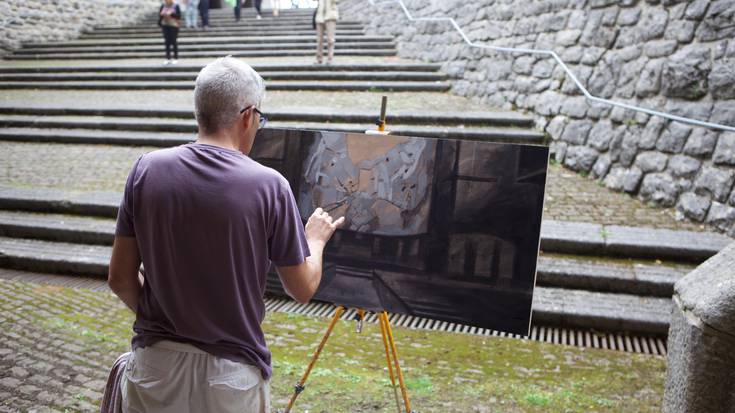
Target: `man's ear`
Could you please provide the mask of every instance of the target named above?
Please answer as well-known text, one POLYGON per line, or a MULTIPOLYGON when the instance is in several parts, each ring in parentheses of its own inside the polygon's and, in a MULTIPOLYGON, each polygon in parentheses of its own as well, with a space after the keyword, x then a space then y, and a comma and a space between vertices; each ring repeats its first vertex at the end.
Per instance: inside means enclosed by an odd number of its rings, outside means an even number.
POLYGON ((254 120, 253 117, 254 111, 252 109, 245 111, 243 114, 243 125, 246 130, 251 128, 254 120))

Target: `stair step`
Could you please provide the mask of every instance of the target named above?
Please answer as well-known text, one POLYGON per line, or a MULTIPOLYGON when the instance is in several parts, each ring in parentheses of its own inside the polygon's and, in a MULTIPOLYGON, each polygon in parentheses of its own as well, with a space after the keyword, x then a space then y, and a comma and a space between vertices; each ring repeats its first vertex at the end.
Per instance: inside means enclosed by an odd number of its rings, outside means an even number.
POLYGON ((99 217, 116 218, 118 209, 121 199, 121 194, 116 192, 97 191, 87 192, 79 192, 54 189, 40 189, 20 188, 0 187, 0 209, 7 210, 70 214, 99 217))
MULTIPOLYGON (((441 81, 354 81, 344 80, 322 81, 294 81, 277 80, 267 82, 266 86, 267 90, 283 90, 302 91, 313 90, 344 91, 388 91, 443 92, 451 89, 449 83, 441 81)), ((34 81, 4 82, 0 83, 0 89, 36 89, 59 90, 194 90, 194 81, 111 81, 62 81, 54 82, 34 81)))
POLYGON ((6 237, 45 240, 50 241, 81 244, 106 245, 111 246, 114 239, 115 229, 115 219, 78 216, 72 215, 7 211, 0 210, 0 236, 6 237))
MULTIPOLYGON (((217 36, 194 38, 185 38, 177 40, 180 46, 199 45, 246 44, 261 44, 265 42, 274 43, 306 43, 315 44, 315 36, 310 35, 268 36, 217 36)), ((141 38, 98 40, 79 40, 60 42, 36 43, 25 43, 22 50, 49 49, 88 47, 111 47, 157 45, 160 49, 161 38, 146 37, 141 38)), ((355 35, 350 36, 340 36, 340 40, 347 43, 362 42, 393 43, 393 36, 386 36, 355 35)))
POLYGON ((55 189, 41 189, 0 187, 0 209, 8 210, 68 214, 112 218, 117 218, 117 211, 123 194, 116 192, 97 191, 93 192, 82 192, 66 191, 55 189))
MULTIPOLYGON (((214 19, 210 21, 210 29, 204 32, 210 31, 215 28, 221 30, 225 30, 229 29, 234 30, 245 28, 252 29, 271 28, 294 29, 309 29, 315 32, 311 19, 301 19, 289 21, 252 21, 236 23, 234 18, 230 21, 214 19)), ((161 33, 161 29, 155 21, 150 23, 123 27, 109 26, 98 27, 86 33, 101 33, 114 34, 136 32, 145 32, 152 31, 161 33)), ((358 22, 349 22, 337 21, 337 29, 363 29, 364 25, 358 22)), ((195 30, 191 29, 182 28, 181 31, 195 30)))
MULTIPOLYGON (((507 112, 501 111, 491 112, 407 111, 396 111, 388 114, 387 118, 390 124, 431 124, 493 125, 533 127, 534 121, 532 117, 514 112, 507 112)), ((195 120, 191 110, 161 110, 139 109, 93 108, 68 108, 12 107, 0 106, 0 115, 41 116, 67 116, 141 118, 169 118, 195 120)), ((380 113, 371 111, 336 111, 330 108, 315 108, 307 110, 298 108, 268 109, 266 113, 270 121, 348 122, 360 123, 374 121, 380 113)))
MULTIPOLYGON (((159 58, 163 58, 163 48, 157 52, 119 52, 109 53, 105 52, 87 53, 59 53, 37 54, 12 54, 4 56, 4 60, 69 60, 88 59, 97 60, 120 59, 159 58)), ((223 48, 222 50, 190 52, 184 50, 179 53, 179 58, 195 58, 210 57, 215 58, 230 55, 234 57, 276 57, 299 56, 310 56, 314 54, 313 48, 309 48, 286 50, 254 50, 246 51, 230 50, 223 48)), ((396 50, 392 48, 388 49, 344 49, 335 45, 334 56, 396 56, 396 50)))
MULTIPOLYGON (((196 43, 179 45, 179 53, 185 52, 192 53, 210 51, 218 52, 222 50, 237 52, 244 51, 294 50, 308 49, 314 51, 317 46, 316 39, 312 38, 301 41, 281 42, 253 42, 218 44, 202 44, 196 43)), ((119 46, 113 45, 102 46, 98 45, 80 46, 59 48, 55 47, 20 49, 14 51, 13 56, 56 54, 96 54, 100 53, 111 54, 123 52, 128 53, 137 53, 156 52, 160 55, 163 50, 162 44, 150 44, 133 46, 123 45, 119 46)), ((391 41, 376 42, 372 41, 354 40, 350 41, 341 41, 335 45, 335 51, 347 49, 375 50, 384 50, 394 48, 395 44, 391 41)), ((326 44, 324 48, 326 52, 326 44)))
MULTIPOLYGON (((117 73, 41 73, 15 74, 0 74, 0 82, 63 82, 72 81, 76 82, 85 81, 153 81, 157 82, 180 81, 194 82, 199 72, 176 72, 172 73, 158 72, 121 72, 117 73)), ((398 82, 415 81, 432 82, 446 80, 446 75, 435 72, 368 72, 326 71, 300 71, 270 72, 262 71, 258 73, 267 81, 287 80, 292 81, 331 81, 335 80, 362 81, 383 81, 398 82)))
MULTIPOLYGON (((187 135, 175 134, 150 133, 131 131, 76 129, 69 130, 65 133, 58 133, 54 130, 45 130, 54 126, 48 124, 41 129, 35 128, 14 128, 0 129, 0 141, 22 142, 73 143, 169 147, 192 141, 195 137, 195 127, 187 135)), ((462 139, 533 144, 540 144, 544 136, 536 132, 522 129, 494 127, 480 128, 468 128, 424 127, 405 125, 394 125, 389 128, 393 135, 453 139, 462 139)), ((269 122, 266 129, 303 129, 342 132, 363 133, 367 130, 375 130, 375 124, 310 123, 306 122, 269 122)), ((140 125, 135 128, 156 130, 156 126, 140 125)), ((172 130, 160 125, 160 130, 172 130)), ((184 124, 181 129, 188 129, 184 124)), ((103 125, 112 128, 116 126, 103 125)), ((56 125, 62 127, 67 125, 56 125)))
POLYGON ((63 143, 70 144, 103 144, 137 146, 170 147, 191 142, 196 138, 193 134, 187 134, 159 132, 139 132, 100 130, 79 129, 1 128, 0 133, 0 141, 13 142, 63 143))
POLYGON ((538 257, 536 285, 550 287, 630 294, 636 295, 664 297, 669 298, 673 295, 673 284, 694 269, 694 266, 680 265, 658 265, 620 261, 601 260, 593 258, 577 257, 551 256, 546 254, 538 257))
MULTIPOLYGON (((669 266, 638 263, 600 262, 574 258, 550 256, 541 256, 538 261, 537 272, 537 285, 542 286, 598 291, 667 297, 672 296, 674 283, 694 268, 690 266, 669 266)), ((102 245, 112 245, 115 229, 115 219, 56 214, 48 214, 14 211, 0 211, 0 236, 43 240, 68 243, 76 243, 102 245)))
MULTIPOLYGON (((533 312, 533 323, 560 325, 571 327, 663 334, 667 332, 671 308, 671 299, 644 297, 625 294, 616 294, 543 287, 538 287, 534 289, 533 312)), ((111 252, 111 247, 0 237, 0 267, 42 272, 65 273, 80 275, 106 276, 111 252)))
MULTIPOLYGON (((277 63, 273 64, 261 63, 255 63, 251 65, 256 71, 263 72, 351 72, 355 71, 366 72, 433 72, 441 69, 441 64, 421 63, 336 63, 329 66, 299 63, 277 63)), ((144 66, 139 65, 133 66, 108 65, 92 66, 55 66, 41 67, 37 66, 15 67, 0 67, 0 73, 7 74, 46 73, 94 73, 103 72, 107 73, 150 72, 176 73, 181 72, 198 72, 205 66, 201 65, 186 65, 164 66, 157 64, 144 66)))
POLYGON ((671 313, 672 300, 667 298, 647 297, 625 294, 617 294, 543 287, 538 287, 534 289, 532 323, 539 325, 554 325, 567 327, 590 328, 597 330, 622 331, 662 335, 667 335, 671 313))
MULTIPOLYGON (((8 210, 39 211, 115 218, 121 194, 109 192, 67 192, 58 190, 7 188, 0 187, 0 208, 8 210)), ((673 239, 679 238, 679 253, 667 257, 674 261, 688 260, 697 253, 700 260, 705 260, 714 255, 731 242, 729 238, 717 233, 693 233, 689 231, 677 231, 662 229, 633 227, 613 226, 621 234, 634 234, 644 232, 650 233, 648 242, 641 244, 633 244, 638 250, 630 249, 631 253, 628 257, 642 255, 639 251, 650 249, 662 249, 670 244, 673 239), (704 250, 693 244, 710 244, 710 250, 704 250), (682 240, 696 240, 693 242, 686 242, 682 240), (662 240, 658 245, 654 240, 662 240)), ((628 265, 613 262, 589 263, 584 260, 553 256, 554 262, 566 263, 566 266, 560 265, 557 271, 549 266, 538 269, 550 283, 559 275, 575 276, 575 274, 595 272, 609 279, 616 279, 615 271, 620 272, 616 278, 624 279, 656 276, 657 272, 645 266, 633 270, 623 274, 628 265)), ((562 228, 557 221, 544 220, 542 224, 541 244, 564 237, 563 233, 555 232, 555 228, 562 228)), ((681 273, 676 269, 671 271, 663 269, 659 272, 670 278, 681 273)), ((621 236, 617 237, 627 243, 635 240, 621 236)), ((568 222, 569 226, 585 223, 568 222)), ((547 262, 546 257, 542 256, 541 263, 547 262)))
POLYGON ((591 254, 643 258, 687 260, 700 263, 712 256, 734 240, 722 234, 708 232, 678 231, 666 229, 660 229, 559 221, 544 221, 541 230, 542 238, 541 249, 550 252, 578 254, 591 254))
MULTIPOLYGON (((253 29, 249 28, 235 29, 224 29, 212 28, 206 31, 189 31, 185 30, 179 32, 178 40, 193 38, 205 38, 215 36, 261 36, 265 37, 274 36, 288 36, 292 35, 315 36, 315 31, 309 27, 300 29, 274 28, 267 28, 253 29)), ((150 30, 148 31, 135 31, 124 33, 109 34, 103 33, 86 33, 81 35, 77 40, 104 40, 137 39, 141 38, 156 39, 160 42, 162 37, 160 30, 150 30)), ((350 29, 338 28, 335 33, 336 38, 340 39, 344 36, 355 36, 366 35, 363 29, 350 29)))

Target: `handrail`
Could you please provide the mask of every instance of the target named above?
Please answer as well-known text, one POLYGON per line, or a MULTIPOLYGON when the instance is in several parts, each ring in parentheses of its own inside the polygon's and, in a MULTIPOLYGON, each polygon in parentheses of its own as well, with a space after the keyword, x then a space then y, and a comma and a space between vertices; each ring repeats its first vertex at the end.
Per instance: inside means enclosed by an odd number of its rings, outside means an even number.
POLYGON ((429 21, 440 22, 445 21, 450 23, 468 45, 478 48, 489 49, 501 52, 516 53, 534 54, 551 56, 562 68, 573 81, 577 87, 589 101, 597 102, 665 118, 671 120, 698 126, 727 131, 735 132, 735 126, 731 126, 688 118, 633 105, 593 96, 581 83, 569 68, 554 51, 524 48, 520 48, 502 47, 489 45, 479 44, 470 40, 454 19, 450 17, 413 17, 402 0, 385 0, 381 1, 369 0, 369 3, 374 6, 391 5, 399 4, 407 18, 411 21, 429 21))

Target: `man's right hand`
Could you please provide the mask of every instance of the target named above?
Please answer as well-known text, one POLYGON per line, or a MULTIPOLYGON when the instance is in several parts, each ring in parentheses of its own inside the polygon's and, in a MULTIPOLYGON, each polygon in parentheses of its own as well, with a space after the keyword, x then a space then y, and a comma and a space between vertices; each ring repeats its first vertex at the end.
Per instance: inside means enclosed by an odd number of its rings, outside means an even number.
POLYGON ((304 304, 310 300, 318 288, 322 274, 322 262, 324 247, 334 232, 344 221, 344 217, 335 220, 321 208, 317 208, 306 223, 305 234, 311 255, 301 264, 293 266, 276 267, 283 285, 287 293, 297 301, 304 304))
POLYGON ((345 218, 341 217, 335 220, 326 212, 322 208, 318 207, 310 217, 305 227, 305 235, 310 247, 318 248, 323 250, 324 247, 329 240, 336 229, 343 224, 345 218))

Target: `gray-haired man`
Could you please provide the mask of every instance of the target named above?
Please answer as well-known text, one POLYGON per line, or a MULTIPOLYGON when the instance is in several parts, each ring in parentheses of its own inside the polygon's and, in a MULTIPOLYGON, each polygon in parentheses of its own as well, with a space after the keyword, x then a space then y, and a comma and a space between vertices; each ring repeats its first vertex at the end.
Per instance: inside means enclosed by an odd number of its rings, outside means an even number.
POLYGON ((265 277, 271 261, 275 264, 286 291, 299 302, 308 302, 320 284, 323 247, 344 218, 333 221, 330 215, 317 208, 304 229, 288 182, 278 173, 248 158, 256 133, 265 120, 259 109, 265 91, 263 79, 247 64, 229 57, 214 61, 202 70, 196 80, 195 105, 199 134, 195 143, 148 153, 138 159, 129 175, 119 212, 108 282, 113 291, 135 314, 133 351, 122 380, 123 411, 136 412, 269 412, 268 380, 271 373, 271 359, 260 324, 264 316, 265 277), (146 275, 137 273, 142 260, 146 275))

